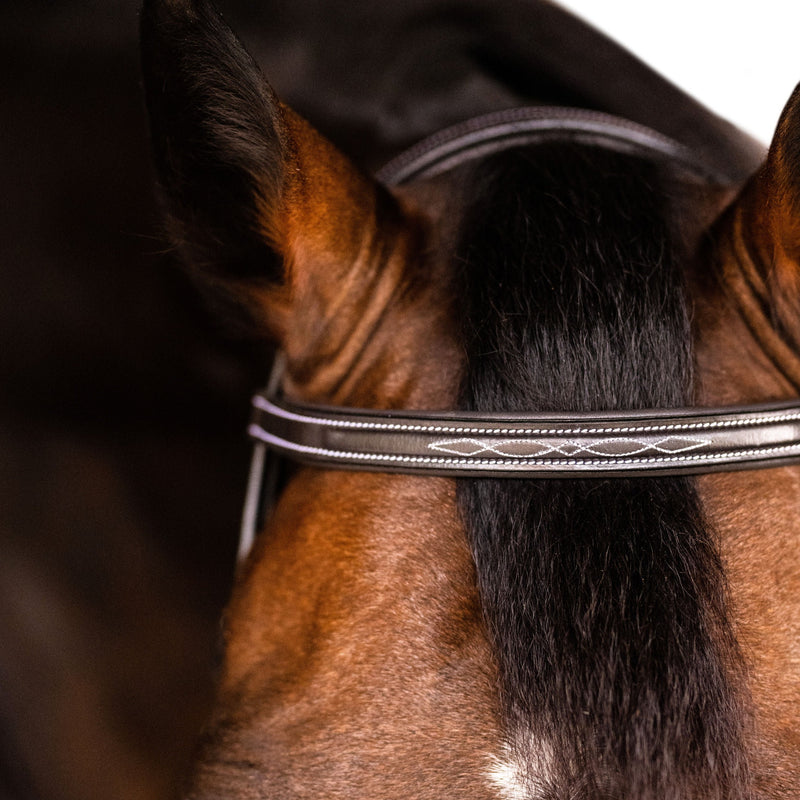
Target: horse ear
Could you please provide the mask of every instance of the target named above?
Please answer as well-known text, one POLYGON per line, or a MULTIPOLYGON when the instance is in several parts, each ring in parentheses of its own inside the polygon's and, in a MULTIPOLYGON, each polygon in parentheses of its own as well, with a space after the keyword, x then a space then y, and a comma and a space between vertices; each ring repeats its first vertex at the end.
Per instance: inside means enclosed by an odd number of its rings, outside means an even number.
MULTIPOLYGON (((405 216, 390 193, 359 171, 307 123, 278 100, 257 65, 208 0, 145 0, 141 21, 142 66, 155 165, 166 203, 171 236, 184 259, 205 284, 244 307, 281 337, 292 297, 316 282, 312 273, 331 284, 351 273, 356 262, 374 248, 365 245, 364 238, 378 239, 377 218, 403 221, 405 216)), ((324 304, 324 290, 312 291, 317 305, 324 304)))
POLYGON ((743 189, 738 197, 712 230, 723 282, 750 330, 769 357, 795 385, 800 386, 800 218, 800 86, 789 100, 781 116, 765 162, 743 189))
POLYGON ((793 93, 782 112, 765 163, 742 194, 737 206, 747 243, 762 267, 772 269, 793 265, 796 270, 800 265, 800 85, 793 93))

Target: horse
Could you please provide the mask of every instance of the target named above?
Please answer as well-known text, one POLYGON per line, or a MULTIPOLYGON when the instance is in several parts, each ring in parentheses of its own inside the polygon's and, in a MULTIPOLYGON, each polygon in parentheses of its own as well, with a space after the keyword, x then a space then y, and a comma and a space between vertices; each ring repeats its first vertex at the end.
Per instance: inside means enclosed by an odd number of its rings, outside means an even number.
POLYGON ((800 389, 800 241, 800 91, 789 99, 764 162, 744 177, 745 157, 727 165, 654 131, 591 109, 512 109, 435 135, 373 177, 278 98, 247 51, 208 0, 146 0, 141 19, 143 72, 154 158, 172 241, 206 294, 281 351, 269 390, 257 396, 252 435, 293 458, 280 465, 270 511, 241 567, 227 611, 216 705, 201 742, 187 797, 276 798, 638 798, 797 798, 800 794, 800 606, 798 393, 800 389))

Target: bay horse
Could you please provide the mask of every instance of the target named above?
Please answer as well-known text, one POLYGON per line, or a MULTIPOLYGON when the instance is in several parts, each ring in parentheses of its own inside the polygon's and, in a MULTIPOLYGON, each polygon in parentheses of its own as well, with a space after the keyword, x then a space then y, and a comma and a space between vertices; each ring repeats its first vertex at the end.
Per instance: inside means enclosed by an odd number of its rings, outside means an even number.
POLYGON ((253 435, 306 463, 283 467, 273 508, 243 565, 225 618, 225 650, 215 710, 202 742, 189 798, 638 798, 800 798, 800 481, 797 425, 800 384, 800 240, 800 93, 790 98, 763 166, 745 181, 651 130, 592 111, 519 108, 442 133, 394 163, 376 179, 360 169, 276 96, 247 52, 207 0, 147 0, 142 15, 143 66, 155 161, 174 244, 205 289, 279 346, 283 365, 268 393, 257 396, 253 435))

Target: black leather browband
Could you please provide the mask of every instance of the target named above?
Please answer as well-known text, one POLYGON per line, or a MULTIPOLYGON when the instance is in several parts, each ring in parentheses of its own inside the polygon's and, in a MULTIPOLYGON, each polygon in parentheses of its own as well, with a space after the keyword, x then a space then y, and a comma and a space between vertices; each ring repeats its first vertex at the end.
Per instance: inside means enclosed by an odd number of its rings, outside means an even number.
POLYGON ((253 399, 254 413, 249 432, 253 438, 294 459, 331 467, 466 477, 556 477, 682 474, 774 466, 800 460, 800 406, 795 403, 768 404, 743 408, 662 410, 619 413, 565 414, 534 413, 530 414, 397 413, 302 405, 260 394, 253 399))

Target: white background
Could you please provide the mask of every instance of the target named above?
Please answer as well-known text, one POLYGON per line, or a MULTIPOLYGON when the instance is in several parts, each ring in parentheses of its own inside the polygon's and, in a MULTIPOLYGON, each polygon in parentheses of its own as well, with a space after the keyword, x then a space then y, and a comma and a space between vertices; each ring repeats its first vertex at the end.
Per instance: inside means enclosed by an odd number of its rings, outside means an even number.
POLYGON ((800 78, 800 0, 657 0, 560 0, 560 4, 601 30, 718 114, 768 144, 783 106, 800 78))

